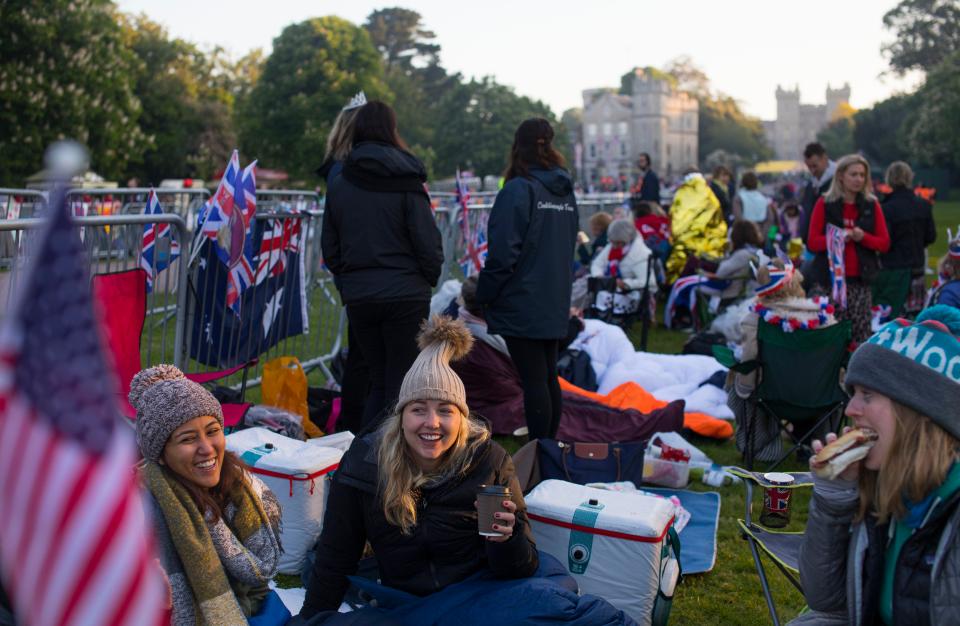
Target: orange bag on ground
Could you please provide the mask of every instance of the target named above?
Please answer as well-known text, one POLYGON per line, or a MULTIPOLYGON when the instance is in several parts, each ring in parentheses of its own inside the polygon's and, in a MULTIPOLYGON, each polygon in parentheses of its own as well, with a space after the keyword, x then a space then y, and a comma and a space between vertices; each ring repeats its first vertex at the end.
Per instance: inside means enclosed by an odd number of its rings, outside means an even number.
MULTIPOLYGON (((607 394, 603 395, 585 390, 570 383, 563 378, 559 378, 561 389, 583 396, 610 407, 621 409, 633 408, 643 413, 648 413, 656 409, 666 406, 667 402, 659 400, 634 382, 626 382, 618 386, 607 394)), ((732 437, 734 433, 733 427, 730 422, 699 412, 684 412, 684 427, 702 436, 718 439, 726 439, 732 437)))
POLYGON ((268 361, 264 366, 262 381, 262 404, 277 407, 302 416, 302 427, 309 438, 319 437, 325 434, 310 420, 307 399, 308 386, 307 377, 298 359, 293 356, 281 356, 268 361))

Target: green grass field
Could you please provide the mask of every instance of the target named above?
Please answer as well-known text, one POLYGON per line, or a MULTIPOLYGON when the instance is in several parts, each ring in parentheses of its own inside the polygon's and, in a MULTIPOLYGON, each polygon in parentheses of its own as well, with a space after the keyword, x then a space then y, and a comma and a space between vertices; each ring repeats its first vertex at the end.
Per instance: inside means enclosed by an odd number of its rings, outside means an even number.
MULTIPOLYGON (((770 617, 760 588, 759 581, 747 543, 741 536, 736 519, 744 517, 745 491, 741 484, 716 489, 722 497, 717 543, 718 547, 716 565, 713 571, 705 574, 685 577, 676 594, 670 623, 680 625, 749 625, 770 623, 770 617)), ((769 561, 764 560, 781 621, 788 621, 797 615, 805 605, 803 598, 769 561)), ((960 222, 960 202, 938 202, 934 210, 938 226, 938 240, 930 249, 931 268, 946 250, 945 228, 955 229, 960 222)), ((648 349, 653 352, 678 353, 689 334, 658 327, 650 330, 648 349)), ((743 462, 732 441, 722 442, 699 440, 694 443, 716 462, 725 465, 738 465, 743 462)), ((788 530, 802 530, 806 520, 809 492, 797 491, 792 502, 792 521, 788 530)), ((525 441, 512 437, 497 437, 498 441, 512 454, 525 441)), ((280 580, 281 586, 300 586, 299 578, 282 576, 280 580)), ((762 493, 758 489, 752 504, 754 513, 758 514, 762 505, 762 493)), ((783 466, 788 470, 800 470, 805 468, 792 459, 783 466)), ((706 485, 694 483, 688 488, 698 491, 714 490, 706 485)), ((635 329, 629 334, 635 345, 639 345, 639 330, 635 329)))

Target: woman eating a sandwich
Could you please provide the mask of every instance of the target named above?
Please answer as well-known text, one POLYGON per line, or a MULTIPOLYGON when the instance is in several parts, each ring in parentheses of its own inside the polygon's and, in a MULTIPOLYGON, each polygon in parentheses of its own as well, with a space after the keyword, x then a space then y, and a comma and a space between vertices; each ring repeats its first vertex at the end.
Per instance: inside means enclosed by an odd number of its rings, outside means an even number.
POLYGON ((814 440, 810 465, 814 475, 814 491, 799 564, 803 590, 810 610, 790 624, 960 624, 960 462, 960 311, 937 305, 922 312, 914 324, 902 318, 889 323, 859 347, 851 359, 845 382, 851 395, 846 411, 854 426, 839 437, 830 433, 825 444, 814 440))

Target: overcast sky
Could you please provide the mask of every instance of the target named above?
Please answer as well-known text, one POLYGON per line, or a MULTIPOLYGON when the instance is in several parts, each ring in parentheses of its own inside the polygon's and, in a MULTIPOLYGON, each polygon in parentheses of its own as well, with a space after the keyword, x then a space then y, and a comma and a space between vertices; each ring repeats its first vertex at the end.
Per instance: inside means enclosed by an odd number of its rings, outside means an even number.
POLYGON ((167 27, 171 34, 204 46, 221 45, 237 57, 258 46, 268 52, 284 26, 313 17, 334 14, 361 25, 371 10, 398 5, 418 11, 427 27, 436 33, 445 68, 470 76, 492 75, 521 94, 545 101, 557 113, 582 103, 581 91, 587 88, 619 85, 619 77, 633 66, 662 66, 677 55, 687 55, 710 76, 712 87, 738 99, 747 112, 767 120, 776 117, 775 86, 800 86, 802 103, 823 104, 826 85, 851 84, 851 103, 858 109, 915 86, 918 78, 899 79, 885 73, 888 66, 879 49, 891 37, 882 26, 882 15, 896 4, 896 0, 734 0, 724 3, 702 0, 597 0, 537 2, 526 0, 470 2, 443 0, 407 0, 385 3, 362 0, 315 1, 303 0, 116 0, 123 11, 146 14, 167 27))

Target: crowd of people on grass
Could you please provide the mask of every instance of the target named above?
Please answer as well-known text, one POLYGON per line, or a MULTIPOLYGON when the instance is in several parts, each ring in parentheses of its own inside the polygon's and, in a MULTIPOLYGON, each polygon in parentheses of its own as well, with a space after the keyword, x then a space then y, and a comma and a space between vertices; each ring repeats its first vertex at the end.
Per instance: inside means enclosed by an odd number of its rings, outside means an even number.
MULTIPOLYGON (((291 618, 269 586, 279 563, 281 511, 277 498, 226 448, 222 409, 212 394, 171 366, 148 367, 133 378, 130 394, 143 461, 138 469, 156 531, 158 554, 170 588, 172 624, 366 623, 337 611, 364 554, 375 555, 382 585, 416 596, 430 596, 479 575, 495 580, 536 579, 543 569, 510 456, 492 437, 491 424, 468 406, 469 385, 499 386, 496 371, 519 390, 529 439, 555 439, 565 411, 557 364, 560 350, 583 328, 583 311, 600 308, 601 296, 621 312, 647 310, 656 295, 687 275, 722 284, 711 296, 723 309, 746 303, 738 324, 737 357, 744 362, 756 356, 758 327, 772 323, 787 332, 812 332, 849 319, 853 351, 843 383, 851 396, 845 412, 854 426, 875 432, 876 445, 835 479, 816 478, 799 570, 810 611, 793 622, 805 624, 960 624, 960 463, 960 233, 950 241, 933 288, 925 293, 926 248, 938 237, 929 202, 913 194, 911 167, 896 161, 885 172, 890 192, 880 198, 873 192, 870 164, 857 154, 831 160, 820 144, 809 144, 803 154, 812 179, 802 191, 765 196, 754 172, 743 173, 735 190, 731 170, 719 166, 709 180, 691 167, 667 210, 660 205, 660 186, 649 155, 641 155, 638 190, 622 215, 594 214, 588 220, 591 237, 582 232, 575 189, 546 119, 530 118, 517 127, 504 179, 488 220, 489 253, 480 275, 465 282, 454 319, 429 316, 429 303, 445 257, 425 186, 426 170, 399 135, 395 112, 385 103, 353 101, 336 118, 321 169, 327 191, 322 231, 323 258, 347 309, 350 348, 344 373, 341 426, 357 433, 332 480, 321 534, 305 574, 306 596, 301 615, 291 618), (490 537, 478 535, 475 497, 481 484, 508 487, 490 537), (877 319, 875 305, 889 307, 884 321, 877 319), (829 252, 838 231, 842 249, 829 252)), ((759 373, 730 373, 727 399, 740 425, 759 373)), ((535 606, 514 617, 570 620, 559 607, 535 606)), ((471 598, 477 612, 496 608, 494 587, 471 598)), ((779 441, 779 423, 768 423, 755 435, 767 443, 779 441)), ((630 617, 609 608, 609 623, 633 624, 630 617)), ((814 453, 838 435, 827 432, 812 443, 814 453)))

